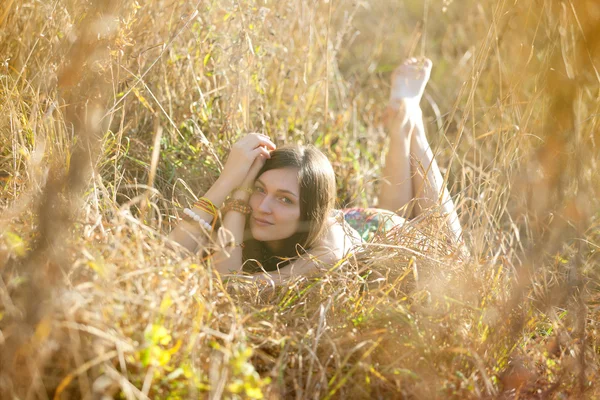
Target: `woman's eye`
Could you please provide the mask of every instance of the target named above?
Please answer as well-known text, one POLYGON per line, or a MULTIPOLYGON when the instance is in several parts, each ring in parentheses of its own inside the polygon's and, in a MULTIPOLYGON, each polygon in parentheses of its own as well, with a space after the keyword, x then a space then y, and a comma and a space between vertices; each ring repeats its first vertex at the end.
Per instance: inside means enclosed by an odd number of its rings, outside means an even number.
POLYGON ((288 204, 292 204, 293 203, 290 199, 286 197, 282 197, 281 199, 284 203, 288 204))
POLYGON ((264 189, 260 187, 259 188, 258 186, 254 188, 254 191, 258 193, 264 193, 264 189))

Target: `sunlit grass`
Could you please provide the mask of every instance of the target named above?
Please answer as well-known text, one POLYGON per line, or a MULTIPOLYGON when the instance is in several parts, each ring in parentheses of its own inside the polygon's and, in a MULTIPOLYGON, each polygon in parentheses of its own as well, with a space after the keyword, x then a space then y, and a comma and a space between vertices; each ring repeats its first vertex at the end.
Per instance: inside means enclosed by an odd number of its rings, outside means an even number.
POLYGON ((8 0, 0 4, 0 296, 0 398, 198 398, 597 398, 598 356, 600 214, 598 164, 600 12, 594 2, 390 2, 257 2, 107 1, 88 3, 65 0, 46 3, 8 0), (471 255, 459 254, 442 239, 440 220, 433 214, 413 223, 413 229, 366 247, 342 265, 322 267, 328 272, 279 287, 233 280, 223 283, 213 274, 210 261, 174 253, 164 242, 164 234, 172 228, 178 210, 209 187, 217 177, 230 144, 245 132, 260 131, 281 143, 315 143, 326 152, 338 175, 338 207, 373 205, 387 142, 379 121, 387 100, 390 71, 406 56, 428 55, 435 64, 423 105, 429 138, 458 205, 471 255))

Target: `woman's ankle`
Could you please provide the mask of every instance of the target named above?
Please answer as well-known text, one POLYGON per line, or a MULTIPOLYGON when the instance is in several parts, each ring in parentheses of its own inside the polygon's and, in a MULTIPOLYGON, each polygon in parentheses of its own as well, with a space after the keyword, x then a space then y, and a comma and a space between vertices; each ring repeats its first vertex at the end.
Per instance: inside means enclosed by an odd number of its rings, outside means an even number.
POLYGON ((385 111, 384 120, 385 127, 389 129, 402 125, 413 125, 422 121, 422 111, 419 105, 411 101, 400 100, 390 104, 389 103, 385 111))

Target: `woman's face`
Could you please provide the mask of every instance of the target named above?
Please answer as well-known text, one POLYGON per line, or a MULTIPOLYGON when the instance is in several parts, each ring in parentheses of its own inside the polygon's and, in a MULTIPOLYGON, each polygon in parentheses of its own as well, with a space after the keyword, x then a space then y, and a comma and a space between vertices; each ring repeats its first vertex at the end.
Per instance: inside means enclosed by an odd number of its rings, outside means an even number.
POLYGON ((298 168, 282 168, 267 171, 258 177, 255 182, 254 192, 250 198, 249 204, 252 209, 252 213, 249 221, 250 229, 254 239, 267 242, 285 239, 297 232, 300 221, 300 194, 298 178, 298 168))

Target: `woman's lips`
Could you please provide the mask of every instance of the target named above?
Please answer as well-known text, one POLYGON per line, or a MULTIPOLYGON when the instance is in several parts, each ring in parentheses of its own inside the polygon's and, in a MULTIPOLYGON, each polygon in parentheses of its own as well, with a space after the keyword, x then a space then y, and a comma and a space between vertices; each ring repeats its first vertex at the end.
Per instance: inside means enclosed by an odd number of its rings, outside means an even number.
POLYGON ((255 223, 259 226, 268 226, 273 225, 273 224, 265 220, 259 218, 253 217, 255 223))

